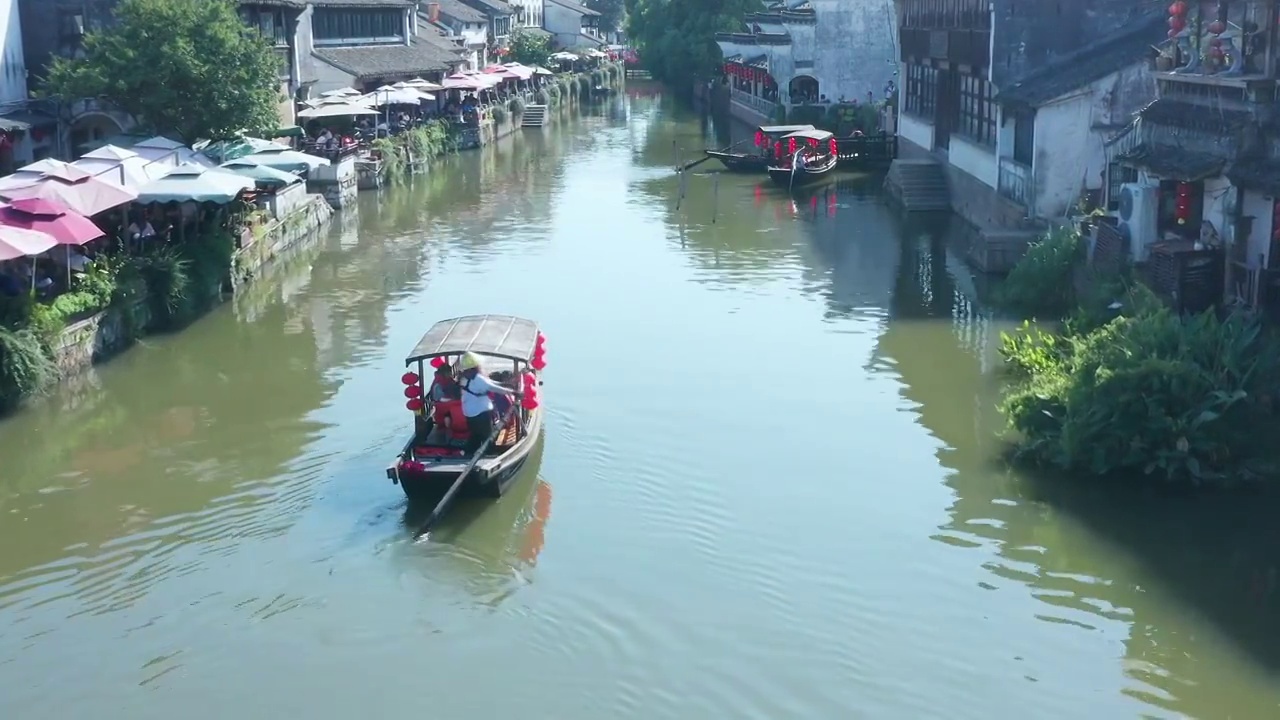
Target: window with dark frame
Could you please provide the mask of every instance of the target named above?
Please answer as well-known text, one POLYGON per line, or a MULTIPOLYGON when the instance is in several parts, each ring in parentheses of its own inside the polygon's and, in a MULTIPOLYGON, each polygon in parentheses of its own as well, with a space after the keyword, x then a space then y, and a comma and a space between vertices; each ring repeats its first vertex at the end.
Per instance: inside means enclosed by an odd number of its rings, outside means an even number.
POLYGON ((398 9, 359 9, 315 8, 312 22, 314 39, 321 41, 332 41, 375 39, 402 39, 404 34, 404 19, 402 11, 398 9))
POLYGON ((1138 182, 1138 171, 1134 168, 1116 163, 1109 163, 1107 172, 1108 184, 1107 211, 1118 211, 1122 185, 1126 183, 1138 182))
POLYGON ((935 102, 937 71, 932 67, 916 64, 909 64, 907 68, 907 85, 904 100, 904 111, 925 118, 933 119, 935 109, 935 102))
POLYGON ((958 133, 983 145, 995 147, 996 142, 996 115, 992 87, 984 78, 966 75, 961 77, 958 133))

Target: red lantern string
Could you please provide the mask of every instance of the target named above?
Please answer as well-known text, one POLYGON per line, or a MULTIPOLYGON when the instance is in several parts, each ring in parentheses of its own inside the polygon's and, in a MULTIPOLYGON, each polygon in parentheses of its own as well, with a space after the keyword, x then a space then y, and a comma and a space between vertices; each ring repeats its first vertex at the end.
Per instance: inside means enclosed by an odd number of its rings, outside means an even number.
POLYGON ((422 387, 415 385, 411 385, 404 388, 404 396, 409 399, 421 397, 423 393, 422 387))
POLYGON ((788 153, 794 154, 796 150, 797 142, 795 138, 790 138, 788 142, 788 153))
POLYGON ((416 413, 422 411, 424 407, 422 399, 415 397, 407 400, 405 405, 406 409, 416 413))
POLYGON ((763 147, 765 144, 765 137, 762 131, 757 130, 754 137, 755 147, 763 147))
POLYGON ((830 139, 828 144, 830 153, 834 155, 838 153, 838 147, 837 142, 834 137, 830 139))
POLYGON ((410 372, 406 372, 401 379, 403 385, 416 385, 420 379, 416 373, 410 372))

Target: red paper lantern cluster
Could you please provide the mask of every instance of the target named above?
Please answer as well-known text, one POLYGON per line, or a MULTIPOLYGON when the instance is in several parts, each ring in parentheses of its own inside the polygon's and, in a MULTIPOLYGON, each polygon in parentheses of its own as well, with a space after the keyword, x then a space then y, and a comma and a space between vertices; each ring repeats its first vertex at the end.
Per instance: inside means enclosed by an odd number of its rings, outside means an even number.
POLYGON ((766 145, 767 140, 765 135, 761 130, 757 130, 754 137, 754 142, 756 147, 762 147, 766 145))
POLYGON ((767 84, 772 81, 767 72, 761 69, 749 67, 734 63, 726 63, 724 66, 724 71, 726 75, 739 78, 751 82, 764 82, 767 84))
POLYGON ((1178 225, 1185 225, 1190 218, 1191 214, 1192 184, 1183 182, 1178 184, 1176 191, 1175 208, 1175 218, 1178 225))
POLYGON ((545 340, 545 336, 539 333, 536 340, 534 353, 529 365, 536 371, 542 371, 546 366, 545 355, 546 357, 545 340))
POLYGON ((406 372, 401 379, 402 383, 405 385, 404 394, 407 399, 405 405, 408 410, 415 413, 419 413, 424 410, 423 391, 421 384, 421 379, 416 373, 410 372, 406 372))
POLYGON ((795 154, 797 147, 797 142, 795 137, 789 138, 787 148, 788 154, 795 154))
POLYGON ((838 154, 838 143, 834 137, 829 140, 828 144, 829 146, 829 150, 832 155, 838 154))
POLYGON ((1187 4, 1182 0, 1177 0, 1168 7, 1169 17, 1168 23, 1169 27, 1168 38, 1174 38, 1186 28, 1187 24, 1186 14, 1187 12, 1187 4))

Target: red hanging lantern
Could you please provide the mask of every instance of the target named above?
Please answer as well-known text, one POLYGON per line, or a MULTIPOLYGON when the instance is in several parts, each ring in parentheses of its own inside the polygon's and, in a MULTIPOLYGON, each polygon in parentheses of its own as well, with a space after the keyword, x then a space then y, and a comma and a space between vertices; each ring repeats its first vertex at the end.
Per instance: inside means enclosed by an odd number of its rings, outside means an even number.
POLYGON ((1189 221, 1191 214, 1191 203, 1192 187, 1190 183, 1183 182, 1178 184, 1176 191, 1175 204, 1175 210, 1174 214, 1178 225, 1184 225, 1189 221))
POLYGON ((521 407, 526 410, 531 411, 536 409, 540 406, 536 395, 525 394, 521 399, 521 407))
POLYGON ((838 154, 838 145, 836 140, 834 137, 829 139, 828 143, 829 151, 832 155, 838 154))
POLYGON ((788 154, 794 154, 797 148, 797 142, 795 137, 788 139, 788 154))
POLYGON ((1225 23, 1220 20, 1215 20, 1208 25, 1208 32, 1215 35, 1219 35, 1225 31, 1226 27, 1225 23))
POLYGON ((406 372, 401 379, 403 385, 416 385, 420 379, 416 373, 410 372, 406 372))
POLYGON ((446 364, 446 359, 442 356, 438 356, 431 359, 430 366, 434 368, 439 368, 446 364))
POLYGON ((416 413, 422 411, 424 407, 423 399, 415 397, 407 400, 405 404, 406 409, 416 413))
POLYGON ((1184 18, 1180 16, 1170 16, 1168 20, 1168 24, 1171 31, 1175 34, 1179 33, 1186 28, 1186 22, 1184 18))
POLYGON ((404 396, 411 399, 420 397, 423 395, 423 391, 421 387, 416 385, 411 385, 404 388, 404 396))
POLYGON ((522 384, 526 392, 536 387, 537 378, 533 373, 526 373, 522 375, 522 384))
POLYGON ((1169 15, 1179 17, 1185 17, 1187 10, 1187 4, 1182 0, 1176 0, 1169 6, 1168 11, 1169 15))
POLYGON ((764 132, 757 130, 754 137, 754 143, 756 147, 764 147, 766 142, 764 132))
POLYGON ((774 149, 775 157, 781 157, 783 154, 783 146, 780 140, 775 143, 774 149))

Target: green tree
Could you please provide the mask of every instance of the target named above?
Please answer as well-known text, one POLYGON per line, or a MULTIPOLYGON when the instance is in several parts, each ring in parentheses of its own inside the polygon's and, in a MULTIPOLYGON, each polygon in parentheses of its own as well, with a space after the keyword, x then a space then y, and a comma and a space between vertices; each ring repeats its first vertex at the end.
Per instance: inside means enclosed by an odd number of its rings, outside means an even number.
POLYGON ((739 30, 746 14, 764 9, 761 0, 701 0, 697 2, 686 0, 624 0, 628 26, 628 37, 639 52, 641 61, 656 79, 678 86, 686 86, 696 80, 709 77, 722 61, 722 55, 714 40, 715 33, 739 30))
POLYGON ((536 34, 522 28, 515 31, 510 37, 508 45, 511 60, 527 66, 546 66, 549 62, 549 57, 551 53, 550 38, 540 33, 536 34))
POLYGON ((601 29, 607 32, 622 29, 625 10, 625 0, 585 0, 584 5, 601 14, 600 23, 601 29))
POLYGON ((85 36, 83 59, 55 58, 47 76, 45 94, 70 100, 91 97, 107 101, 158 132, 175 134, 184 142, 266 132, 278 126, 280 60, 266 40, 240 20, 234 0, 122 0, 115 10, 115 24, 85 36))

